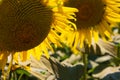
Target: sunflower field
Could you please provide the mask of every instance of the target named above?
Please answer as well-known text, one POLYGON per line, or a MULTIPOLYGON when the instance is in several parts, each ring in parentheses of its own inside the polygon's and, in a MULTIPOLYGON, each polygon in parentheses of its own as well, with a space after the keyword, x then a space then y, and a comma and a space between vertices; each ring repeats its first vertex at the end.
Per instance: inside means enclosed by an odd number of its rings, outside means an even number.
POLYGON ((0 0, 0 80, 120 80, 120 0, 0 0))

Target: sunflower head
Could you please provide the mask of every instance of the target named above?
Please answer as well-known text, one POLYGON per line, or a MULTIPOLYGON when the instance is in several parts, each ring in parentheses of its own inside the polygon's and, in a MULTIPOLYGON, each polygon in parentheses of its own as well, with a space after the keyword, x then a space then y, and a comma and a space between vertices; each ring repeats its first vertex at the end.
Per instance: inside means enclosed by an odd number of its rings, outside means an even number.
POLYGON ((52 10, 47 7, 44 5, 38 0, 3 0, 0 5, 0 49, 4 51, 24 51, 32 48, 36 46, 42 42, 46 37, 49 32, 52 21, 52 18, 53 14, 52 10))
POLYGON ((85 42, 90 46, 93 39, 94 39, 96 43, 100 37, 101 38, 105 41, 106 40, 111 40, 111 35, 113 35, 112 31, 111 27, 112 29, 111 25, 115 25, 116 23, 120 22, 120 1, 118 0, 75 0, 77 1, 71 0, 66 0, 64 3, 65 6, 74 7, 72 8, 77 8, 78 10, 78 12, 75 12, 76 21, 72 20, 70 21, 73 21, 76 25, 77 29, 76 31, 72 31, 70 35, 68 36, 65 35, 67 38, 66 42, 70 42, 68 43, 72 48, 73 46, 75 50, 77 46, 82 47, 83 47, 83 43, 85 42), (70 37, 71 39, 68 38, 70 37))
POLYGON ((76 17, 77 21, 75 22, 77 26, 77 27, 80 31, 81 27, 86 28, 88 28, 92 26, 93 27, 98 24, 99 24, 99 21, 100 23, 102 19, 104 14, 105 6, 103 1, 101 0, 78 0, 74 1, 72 0, 67 1, 69 2, 65 2, 65 6, 68 6, 77 8, 77 9, 80 11, 75 13, 76 15, 76 17))

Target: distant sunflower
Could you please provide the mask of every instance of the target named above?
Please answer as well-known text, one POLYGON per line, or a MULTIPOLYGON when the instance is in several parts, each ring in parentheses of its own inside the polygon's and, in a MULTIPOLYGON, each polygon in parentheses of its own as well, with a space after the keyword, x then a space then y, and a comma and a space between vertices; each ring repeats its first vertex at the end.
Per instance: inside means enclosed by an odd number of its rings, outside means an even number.
POLYGON ((77 15, 75 16, 77 20, 75 21, 74 21, 77 27, 77 30, 73 31, 74 32, 69 32, 67 39, 67 43, 75 48, 76 48, 76 45, 77 47, 79 43, 81 45, 78 47, 82 47, 85 40, 85 43, 86 41, 88 45, 92 45, 91 44, 92 37, 95 41, 98 41, 98 38, 101 37, 101 38, 106 40, 107 39, 105 38, 110 39, 110 37, 112 33, 110 25, 113 25, 117 23, 118 22, 120 22, 120 1, 118 0, 66 0, 66 3, 65 1, 64 6, 73 7, 78 9, 79 11, 75 13, 77 15))
POLYGON ((0 3, 0 69, 4 70, 5 64, 6 66, 7 59, 10 54, 12 55, 12 60, 19 61, 25 61, 30 59, 30 56, 34 56, 36 59, 40 59, 41 54, 45 53, 46 56, 49 57, 48 50, 48 49, 52 50, 52 48, 49 43, 53 43, 60 44, 56 41, 58 40, 58 36, 56 32, 54 32, 58 29, 63 29, 62 27, 64 26, 61 25, 67 26, 68 26, 69 21, 67 19, 74 11, 78 11, 77 10, 72 8, 68 8, 64 10, 64 7, 60 6, 57 6, 57 3, 58 4, 56 0, 15 0, 1 0, 0 3), (63 13, 63 12, 67 14, 65 16, 63 13), (67 10, 70 9, 69 11, 67 10), (65 21, 62 21, 63 20, 65 21))

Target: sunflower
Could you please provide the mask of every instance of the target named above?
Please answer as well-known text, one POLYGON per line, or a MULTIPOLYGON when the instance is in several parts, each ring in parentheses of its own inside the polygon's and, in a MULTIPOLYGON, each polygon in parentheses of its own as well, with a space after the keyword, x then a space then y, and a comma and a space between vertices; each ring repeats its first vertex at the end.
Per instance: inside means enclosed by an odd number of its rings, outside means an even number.
MULTIPOLYGON (((93 39, 94 39, 96 43, 100 37, 105 40, 107 40, 111 38, 112 33, 110 25, 116 25, 116 23, 120 22, 120 1, 118 0, 67 0, 64 2, 64 6, 73 7, 78 9, 78 12, 75 12, 76 16, 75 16, 77 20, 76 21, 74 20, 70 20, 76 24, 77 30, 76 29, 73 31, 69 31, 66 38, 64 39, 67 39, 66 43, 68 43, 71 47, 72 45, 73 49, 77 47, 75 46, 83 47, 84 42, 86 42, 90 47, 92 40, 93 39)), ((64 38, 67 35, 63 35, 64 38)))
MULTIPOLYGON (((68 16, 72 15, 74 11, 78 11, 76 9, 72 8, 62 7, 62 2, 60 3, 59 1, 59 6, 57 5, 59 0, 36 0, 1 0, 0 3, 0 69, 4 70, 4 68, 5 66, 9 55, 12 55, 12 59, 10 65, 11 66, 13 60, 18 63, 21 61, 23 62, 29 60, 30 58, 30 56, 34 56, 36 59, 40 59, 40 57, 43 53, 48 57, 49 57, 48 50, 49 48, 52 52, 52 46, 51 48, 50 43, 54 43, 58 45, 59 45, 59 42, 57 41, 59 37, 60 36, 56 33, 57 29, 61 29, 60 31, 64 31, 62 29, 64 29, 63 25, 68 27, 68 23, 72 23, 68 20, 67 21, 68 16), (64 14, 65 13, 67 14, 64 14)), ((70 27, 69 29, 71 29, 70 27)), ((72 20, 72 17, 71 18, 72 20)))

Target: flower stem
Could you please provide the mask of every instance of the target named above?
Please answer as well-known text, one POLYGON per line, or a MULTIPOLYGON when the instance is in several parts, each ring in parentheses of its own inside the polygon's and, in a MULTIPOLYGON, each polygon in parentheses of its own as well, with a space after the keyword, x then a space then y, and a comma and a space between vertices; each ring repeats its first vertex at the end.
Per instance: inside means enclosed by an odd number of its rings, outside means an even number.
POLYGON ((88 62, 87 59, 88 61, 87 56, 88 56, 87 53, 83 53, 83 57, 84 69, 84 73, 83 80, 87 80, 87 66, 88 62))
POLYGON ((88 60, 89 48, 87 44, 85 44, 85 52, 83 52, 83 58, 84 70, 83 80, 87 80, 88 76, 87 65, 88 67, 88 60))

